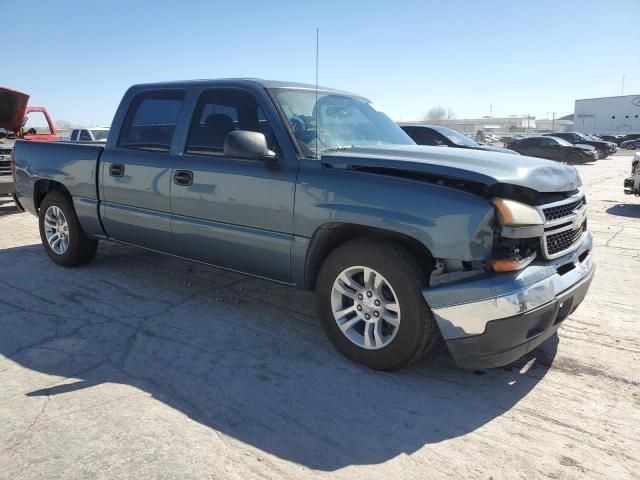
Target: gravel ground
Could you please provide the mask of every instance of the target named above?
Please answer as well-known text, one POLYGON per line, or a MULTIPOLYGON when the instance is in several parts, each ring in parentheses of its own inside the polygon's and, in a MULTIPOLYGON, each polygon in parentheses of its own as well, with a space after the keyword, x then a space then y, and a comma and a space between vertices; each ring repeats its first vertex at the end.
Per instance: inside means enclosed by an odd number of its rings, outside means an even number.
POLYGON ((9 201, 0 204, 0 479, 229 478, 555 478, 633 478, 640 469, 640 293, 640 199, 623 195, 622 182, 630 167, 631 156, 627 153, 579 167, 589 198, 589 225, 595 237, 598 269, 587 299, 551 340, 511 367, 473 372, 457 369, 444 349, 411 368, 391 374, 377 373, 350 363, 333 351, 315 318, 311 294, 124 246, 102 244, 95 263, 70 271, 51 264, 40 245, 35 217, 17 213, 9 201))

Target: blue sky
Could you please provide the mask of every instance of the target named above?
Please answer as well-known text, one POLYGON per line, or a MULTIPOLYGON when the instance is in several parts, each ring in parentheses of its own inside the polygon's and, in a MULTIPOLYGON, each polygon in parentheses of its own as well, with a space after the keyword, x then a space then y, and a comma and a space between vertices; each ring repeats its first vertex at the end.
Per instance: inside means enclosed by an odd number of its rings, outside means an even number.
MULTIPOLYGON (((564 1, 455 1, 445 2, 413 1, 236 1, 70 1, 60 0, 26 8, 22 1, 20 13, 2 18, 3 58, 0 68, 0 85, 30 93, 32 105, 45 105, 56 119, 78 123, 109 124, 123 92, 133 83, 183 79, 230 77, 257 77, 314 83, 315 27, 320 28, 320 84, 365 94, 396 120, 416 120, 433 105, 450 106, 459 118, 487 115, 491 104, 494 116, 513 114, 547 115, 572 113, 574 99, 620 94, 622 75, 626 73, 625 94, 640 94, 640 0, 564 1)), ((0 5, 6 13, 9 0, 0 0, 0 5)))

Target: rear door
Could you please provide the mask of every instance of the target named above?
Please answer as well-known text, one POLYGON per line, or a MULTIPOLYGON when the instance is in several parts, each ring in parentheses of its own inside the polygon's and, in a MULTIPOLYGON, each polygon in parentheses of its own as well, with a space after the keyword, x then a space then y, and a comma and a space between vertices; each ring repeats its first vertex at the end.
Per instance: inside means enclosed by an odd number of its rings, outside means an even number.
POLYGON ((537 139, 529 138, 531 139, 524 139, 519 141, 514 145, 514 149, 519 153, 523 155, 532 156, 536 156, 537 143, 536 142, 537 139))
POLYGON ((181 109, 184 103, 185 93, 182 89, 150 90, 138 93, 132 100, 122 123, 117 143, 105 150, 101 158, 101 212, 104 228, 110 237, 125 242, 166 252, 172 252, 170 200, 173 156, 172 148, 174 135, 181 109))
POLYGON ((201 93, 195 108, 183 154, 177 157, 174 167, 171 187, 172 223, 174 245, 179 255, 236 270, 285 281, 290 280, 290 252, 293 235, 293 206, 298 163, 296 158, 284 158, 258 99, 251 92, 236 88, 210 88, 201 93), (278 154, 280 161, 277 165, 223 156, 223 145, 226 137, 232 130, 250 130, 264 133, 271 149, 278 154))

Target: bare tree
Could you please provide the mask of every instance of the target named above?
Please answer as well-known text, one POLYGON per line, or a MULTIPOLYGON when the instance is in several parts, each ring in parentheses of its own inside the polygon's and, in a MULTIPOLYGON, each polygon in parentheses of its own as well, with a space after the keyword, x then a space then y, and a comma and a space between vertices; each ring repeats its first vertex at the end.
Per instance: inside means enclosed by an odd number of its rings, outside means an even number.
POLYGON ((445 108, 439 105, 433 107, 427 111, 424 115, 425 120, 433 121, 437 121, 448 120, 454 118, 455 114, 453 110, 449 107, 450 108, 445 108))

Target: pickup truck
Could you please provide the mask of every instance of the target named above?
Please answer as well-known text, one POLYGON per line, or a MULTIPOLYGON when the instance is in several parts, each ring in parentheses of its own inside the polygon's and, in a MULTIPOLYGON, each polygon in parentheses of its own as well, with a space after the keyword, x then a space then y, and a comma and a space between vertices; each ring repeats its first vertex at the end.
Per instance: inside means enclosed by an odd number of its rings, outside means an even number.
POLYGON ((592 235, 587 230, 585 197, 577 170, 572 166, 524 156, 416 145, 393 121, 363 97, 341 91, 293 83, 248 79, 227 79, 136 85, 127 91, 115 115, 106 146, 18 141, 15 148, 16 203, 38 217, 43 248, 54 263, 70 268, 90 262, 101 240, 125 243, 314 291, 319 319, 332 344, 349 359, 375 369, 394 370, 423 357, 442 337, 456 362, 465 369, 508 365, 549 338, 584 299, 594 272, 592 235))
POLYGON ((81 128, 75 128, 71 130, 70 137, 70 142, 82 142, 105 143, 108 137, 109 131, 109 127, 92 127, 88 128, 85 127, 81 128))
POLYGON ((57 133, 54 125, 45 107, 27 106, 29 96, 23 93, 0 87, 0 128, 3 132, 0 136, 0 195, 8 195, 12 193, 14 188, 13 179, 11 172, 11 154, 16 138, 38 141, 57 141, 57 133))

